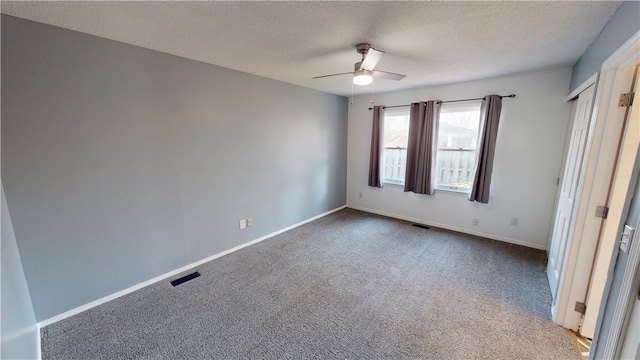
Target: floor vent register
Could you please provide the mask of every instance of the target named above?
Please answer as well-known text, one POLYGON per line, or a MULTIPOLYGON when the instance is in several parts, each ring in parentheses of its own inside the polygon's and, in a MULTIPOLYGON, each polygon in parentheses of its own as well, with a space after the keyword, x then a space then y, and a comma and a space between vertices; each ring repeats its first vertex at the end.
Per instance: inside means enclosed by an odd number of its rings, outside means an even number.
POLYGON ((197 272, 194 272, 174 280, 170 282, 174 287, 181 284, 201 276, 199 272, 195 271, 197 272))

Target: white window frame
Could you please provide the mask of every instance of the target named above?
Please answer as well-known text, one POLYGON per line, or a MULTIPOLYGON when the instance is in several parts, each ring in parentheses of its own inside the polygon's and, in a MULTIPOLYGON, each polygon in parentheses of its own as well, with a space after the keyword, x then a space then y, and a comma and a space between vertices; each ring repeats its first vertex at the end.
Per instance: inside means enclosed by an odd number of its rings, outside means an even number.
MULTIPOLYGON (((387 149, 383 141, 382 147, 383 145, 382 157, 381 161, 382 167, 381 182, 385 184, 404 186, 405 182, 405 173, 402 174, 402 180, 390 178, 385 177, 386 173, 386 151, 387 149)), ((386 119, 388 115, 390 117, 395 116, 406 116, 407 122, 407 139, 408 137, 409 126, 410 108, 408 107, 404 108, 385 109, 384 118, 385 116, 383 132, 387 131, 386 130, 386 126, 387 122, 386 119)), ((404 159, 403 158, 405 169, 406 167, 406 148, 397 148, 405 150, 404 159)), ((384 139, 384 133, 383 136, 384 139)))
MULTIPOLYGON (((443 148, 437 146, 435 160, 436 158, 436 167, 434 177, 436 182, 433 187, 437 190, 458 193, 469 194, 471 191, 472 183, 468 188, 466 187, 454 186, 436 183, 439 178, 439 170, 438 165, 441 161, 438 157, 441 151, 473 152, 473 156, 477 158, 480 129, 480 113, 478 119, 478 132, 476 136, 478 137, 475 148, 457 148, 459 149, 443 148)), ((481 107, 482 101, 472 101, 474 102, 454 103, 444 103, 440 105, 440 117, 443 113, 460 112, 474 110, 479 112, 481 107)), ((441 123, 439 123, 439 128, 436 140, 436 144, 440 144, 440 135, 441 123)), ((474 169, 470 170, 473 172, 474 169)))

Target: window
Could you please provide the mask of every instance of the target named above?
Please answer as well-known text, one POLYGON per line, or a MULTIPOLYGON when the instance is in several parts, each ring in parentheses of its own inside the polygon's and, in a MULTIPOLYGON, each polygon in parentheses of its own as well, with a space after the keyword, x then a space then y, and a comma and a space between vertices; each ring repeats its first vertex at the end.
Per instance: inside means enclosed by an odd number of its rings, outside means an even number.
POLYGON ((469 192, 473 181, 479 128, 481 102, 459 104, 442 104, 440 113, 436 160, 435 187, 440 189, 464 192, 469 192))
MULTIPOLYGON (((480 117, 480 111, 481 101, 469 103, 446 103, 441 105, 437 138, 436 169, 433 175, 436 189, 463 192, 469 193, 473 181, 476 158, 480 117)), ((382 183, 403 185, 405 181, 405 174, 410 117, 408 108, 386 110, 384 120, 384 147, 382 163, 382 183)))
POLYGON ((382 182, 394 184, 404 184, 408 137, 409 123, 409 109, 405 108, 401 109, 389 109, 385 111, 384 122, 384 136, 383 167, 382 182))

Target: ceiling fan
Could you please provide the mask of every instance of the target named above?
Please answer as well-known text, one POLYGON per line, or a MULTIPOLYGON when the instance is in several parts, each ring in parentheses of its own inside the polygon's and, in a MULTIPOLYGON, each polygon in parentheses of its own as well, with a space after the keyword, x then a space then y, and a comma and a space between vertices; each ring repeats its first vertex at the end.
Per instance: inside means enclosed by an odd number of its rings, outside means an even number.
POLYGON ((376 49, 367 43, 361 43, 356 46, 356 51, 363 56, 362 57, 361 61, 355 63, 353 72, 338 73, 313 77, 312 79, 316 79, 334 76, 353 74, 353 85, 367 85, 372 83, 373 77, 394 80, 398 81, 407 76, 405 75, 377 70, 373 70, 385 52, 376 49))

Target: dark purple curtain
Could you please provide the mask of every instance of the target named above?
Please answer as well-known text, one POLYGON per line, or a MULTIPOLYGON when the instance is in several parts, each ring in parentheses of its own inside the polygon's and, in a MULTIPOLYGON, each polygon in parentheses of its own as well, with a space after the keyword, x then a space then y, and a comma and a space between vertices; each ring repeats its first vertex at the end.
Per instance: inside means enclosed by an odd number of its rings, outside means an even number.
POLYGON ((383 148, 383 134, 384 130, 383 123, 384 106, 374 106, 373 111, 373 121, 371 141, 369 172, 368 186, 382 188, 380 164, 383 148))
POLYGON ((480 126, 481 126, 474 179, 469 198, 470 201, 477 201, 483 203, 488 203, 495 148, 501 111, 501 103, 502 97, 497 95, 490 95, 485 96, 481 107, 481 113, 480 126))
POLYGON ((407 148, 407 156, 404 191, 430 195, 434 193, 434 180, 433 175, 434 171, 438 129, 439 106, 437 101, 427 101, 429 102, 412 103, 410 113, 410 119, 409 136, 407 148))

